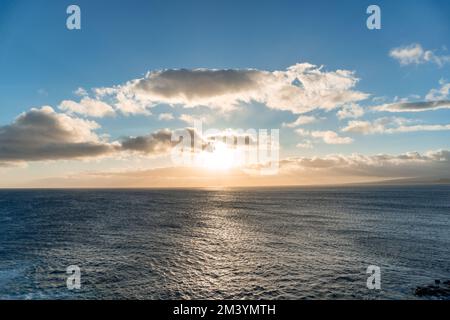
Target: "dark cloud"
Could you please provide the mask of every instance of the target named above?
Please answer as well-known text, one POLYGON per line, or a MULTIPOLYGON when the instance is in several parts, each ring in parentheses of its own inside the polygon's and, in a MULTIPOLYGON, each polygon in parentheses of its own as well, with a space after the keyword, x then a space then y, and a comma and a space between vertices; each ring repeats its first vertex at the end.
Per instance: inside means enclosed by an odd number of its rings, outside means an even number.
POLYGON ((444 109, 450 108, 450 100, 439 100, 437 101, 430 101, 408 102, 403 102, 399 103, 387 104, 375 107, 374 109, 379 111, 398 112, 418 112, 431 110, 444 109))
POLYGON ((255 80, 262 72, 254 70, 219 70, 197 69, 194 70, 180 69, 178 70, 167 70, 149 73, 146 78, 138 80, 135 84, 136 89, 163 97, 168 98, 183 96, 189 100, 221 95, 231 92, 237 93, 238 92, 256 88, 257 84, 255 80))
POLYGON ((173 142, 171 140, 172 133, 169 129, 165 129, 145 136, 130 137, 123 139, 121 144, 122 150, 135 151, 146 153, 162 153, 166 152, 173 146, 173 142))
POLYGON ((137 152, 145 154, 162 154, 170 152, 171 149, 183 139, 189 137, 191 146, 193 148, 195 139, 199 139, 201 147, 205 145, 204 139, 192 128, 184 128, 186 129, 176 130, 163 129, 147 135, 141 136, 123 138, 121 142, 121 151, 128 151, 137 152))
POLYGON ((0 162, 34 161, 45 160, 71 159, 76 158, 94 157, 111 153, 115 147, 100 140, 93 131, 99 126, 94 122, 72 117, 54 112, 52 108, 48 107, 44 107, 40 109, 33 109, 20 115, 12 124, 0 127, 0 162))
POLYGON ((50 107, 44 107, 40 109, 33 109, 18 116, 12 124, 0 127, 0 167, 13 166, 19 163, 30 161, 38 161, 91 158, 116 154, 124 152, 136 152, 146 155, 160 155, 170 152, 171 148, 185 138, 190 137, 192 148, 194 145, 194 139, 199 139, 201 147, 205 147, 205 142, 202 138, 193 128, 189 128, 173 131, 165 129, 142 136, 124 138, 119 142, 110 142, 102 140, 94 131, 100 126, 95 122, 56 112, 50 107))

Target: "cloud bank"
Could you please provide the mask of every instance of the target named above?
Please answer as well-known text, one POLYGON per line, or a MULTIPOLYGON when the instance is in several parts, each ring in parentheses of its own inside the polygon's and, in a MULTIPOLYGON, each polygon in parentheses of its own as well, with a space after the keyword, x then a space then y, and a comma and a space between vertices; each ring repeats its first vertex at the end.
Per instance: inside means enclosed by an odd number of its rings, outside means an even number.
POLYGON ((323 157, 303 157, 286 159, 280 163, 282 171, 288 172, 299 175, 304 174, 312 176, 316 175, 319 177, 325 176, 360 177, 364 177, 369 180, 371 178, 390 179, 432 177, 436 179, 447 178, 450 176, 450 151, 446 150, 438 150, 436 151, 430 151, 423 154, 416 152, 410 152, 398 155, 393 155, 383 154, 368 156, 357 154, 353 154, 348 156, 340 155, 331 155, 323 157))
MULTIPOLYGON (((143 155, 152 156, 169 153, 171 149, 180 139, 171 142, 172 135, 181 137, 182 130, 163 129, 147 135, 132 137, 125 137, 120 140, 111 142, 97 134, 96 130, 100 128, 99 124, 93 121, 79 118, 72 115, 55 112, 53 108, 46 106, 39 109, 35 108, 18 116, 13 123, 0 127, 0 166, 9 166, 19 162, 37 161, 66 160, 96 158, 108 156, 117 156, 128 153, 138 153, 143 155)), ((186 128, 192 139, 202 139, 192 128, 186 128)))

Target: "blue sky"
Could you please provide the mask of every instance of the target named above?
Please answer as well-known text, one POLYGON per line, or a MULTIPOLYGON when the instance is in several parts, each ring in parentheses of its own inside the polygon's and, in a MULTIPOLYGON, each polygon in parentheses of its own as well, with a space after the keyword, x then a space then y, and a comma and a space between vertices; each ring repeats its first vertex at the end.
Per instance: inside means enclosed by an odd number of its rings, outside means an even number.
MULTIPOLYGON (((422 152, 448 148, 449 130, 387 134, 356 134, 352 132, 343 133, 341 129, 347 126, 349 121, 372 121, 384 117, 400 117, 429 125, 445 125, 449 123, 449 108, 419 112, 373 112, 371 108, 384 103, 393 103, 395 99, 407 98, 411 101, 422 101, 430 90, 442 88, 450 79, 450 63, 445 62, 441 65, 427 61, 403 65, 389 54, 392 50, 417 44, 439 57, 450 56, 450 3, 446 1, 199 1, 37 1, 3 0, 0 5, 0 105, 2 109, 0 125, 9 125, 21 112, 47 105, 57 110, 62 100, 81 100, 74 92, 78 88, 89 89, 121 85, 130 80, 144 77, 148 71, 183 68, 230 69, 254 69, 268 71, 283 70, 297 63, 308 63, 324 67, 324 71, 351 70, 359 80, 353 89, 371 96, 356 102, 366 111, 362 117, 343 120, 337 119, 336 114, 340 107, 329 110, 316 109, 305 114, 322 119, 316 123, 303 126, 307 130, 332 130, 342 136, 350 136, 354 141, 348 144, 329 144, 314 140, 314 148, 296 148, 303 138, 294 133, 294 128, 283 128, 281 124, 295 121, 300 114, 267 107, 264 103, 251 102, 238 110, 213 119, 210 124, 218 127, 255 128, 281 128, 280 137, 284 156, 324 156, 328 154, 372 154, 381 153, 398 154, 410 151, 422 152), (65 28, 66 9, 72 3, 81 7, 82 29, 69 31, 65 28), (368 30, 366 26, 366 8, 371 4, 379 4, 382 14, 382 30, 368 30)), ((161 103, 152 107, 150 116, 139 114, 91 119, 100 125, 98 134, 108 134, 113 140, 128 136, 144 135, 162 128, 178 128, 187 124, 176 118, 181 114, 190 112, 194 114, 215 113, 200 107, 192 109, 161 103), (173 113, 175 119, 168 121, 158 121, 158 113, 173 113)))

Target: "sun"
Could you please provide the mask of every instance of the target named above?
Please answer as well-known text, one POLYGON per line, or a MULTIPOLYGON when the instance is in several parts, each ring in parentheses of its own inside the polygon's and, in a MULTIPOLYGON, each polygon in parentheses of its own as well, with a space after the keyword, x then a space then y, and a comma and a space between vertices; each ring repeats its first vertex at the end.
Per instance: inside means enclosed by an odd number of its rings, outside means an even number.
POLYGON ((214 170, 227 170, 237 166, 240 164, 240 152, 237 150, 229 147, 225 144, 221 142, 216 142, 212 148, 212 151, 203 151, 200 155, 200 166, 207 169, 214 170))

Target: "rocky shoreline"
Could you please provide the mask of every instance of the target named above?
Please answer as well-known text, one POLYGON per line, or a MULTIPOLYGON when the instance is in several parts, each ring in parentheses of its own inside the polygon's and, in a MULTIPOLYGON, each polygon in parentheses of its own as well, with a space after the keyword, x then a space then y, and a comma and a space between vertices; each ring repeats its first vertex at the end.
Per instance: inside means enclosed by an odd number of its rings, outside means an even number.
POLYGON ((415 292, 414 292, 416 296, 423 297, 433 297, 450 298, 450 280, 440 281, 442 280, 435 280, 435 283, 432 285, 422 286, 416 287, 415 292))

